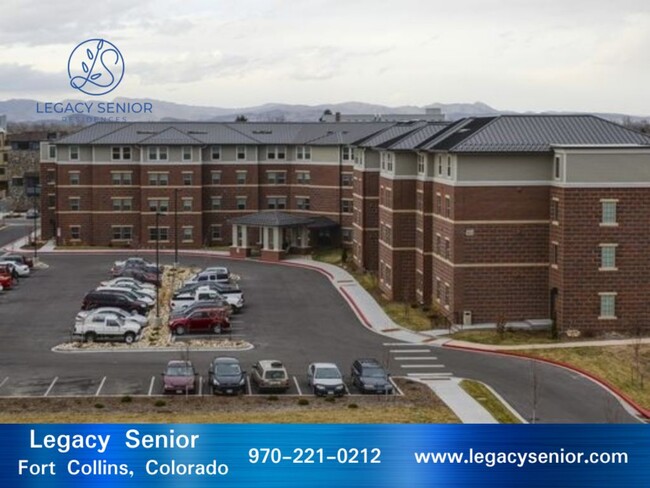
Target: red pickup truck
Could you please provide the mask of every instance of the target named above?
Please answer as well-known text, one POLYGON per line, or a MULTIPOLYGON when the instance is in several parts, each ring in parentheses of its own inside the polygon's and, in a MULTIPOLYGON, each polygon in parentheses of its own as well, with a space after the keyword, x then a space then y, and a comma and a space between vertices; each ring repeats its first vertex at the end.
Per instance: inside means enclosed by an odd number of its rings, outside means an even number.
POLYGON ((3 265, 5 266, 0 266, 0 284, 3 290, 10 289, 13 287, 14 280, 11 271, 7 265, 3 265))
POLYGON ((186 333, 197 332, 212 332, 218 334, 231 331, 231 326, 227 312, 222 308, 216 308, 214 309, 199 309, 189 314, 188 316, 178 317, 171 320, 168 325, 171 332, 176 335, 182 335, 186 333))

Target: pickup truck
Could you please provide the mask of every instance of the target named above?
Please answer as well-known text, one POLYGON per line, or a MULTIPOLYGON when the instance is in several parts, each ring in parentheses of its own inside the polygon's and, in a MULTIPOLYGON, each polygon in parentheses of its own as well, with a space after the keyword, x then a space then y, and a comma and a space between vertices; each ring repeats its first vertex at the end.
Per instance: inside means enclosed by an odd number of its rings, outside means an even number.
POLYGON ((141 329, 140 325, 134 321, 125 321, 116 315, 106 315, 102 316, 89 316, 84 320, 76 323, 73 329, 73 335, 82 337, 85 342, 93 342, 98 339, 117 340, 122 340, 128 344, 132 344, 139 336, 141 329))
POLYGON ((187 316, 172 318, 168 325, 171 332, 176 335, 182 335, 186 333, 197 332, 211 332, 217 334, 231 331, 230 322, 226 312, 220 308, 215 309, 205 309, 195 310, 187 316))
POLYGON ((240 311, 244 304, 242 293, 236 294, 220 294, 217 290, 210 286, 201 286, 196 288, 191 288, 186 290, 182 290, 174 294, 171 303, 171 309, 184 308, 195 303, 195 302, 207 300, 224 300, 231 306, 234 312, 240 311))

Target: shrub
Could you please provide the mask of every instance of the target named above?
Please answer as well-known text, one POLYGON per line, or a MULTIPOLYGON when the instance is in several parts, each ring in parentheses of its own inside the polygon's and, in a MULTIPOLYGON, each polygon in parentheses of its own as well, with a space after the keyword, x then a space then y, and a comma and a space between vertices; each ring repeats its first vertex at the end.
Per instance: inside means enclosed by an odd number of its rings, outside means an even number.
POLYGON ((121 403, 131 403, 132 401, 132 397, 128 395, 124 395, 126 396, 121 397, 121 403))
POLYGON ((357 409, 360 407, 355 403, 350 403, 348 406, 349 409, 357 409))
POLYGON ((278 396, 274 395, 269 395, 267 398, 268 401, 277 401, 279 400, 278 396))
POLYGON ((94 407, 98 409, 103 409, 105 407, 104 404, 100 403, 96 403, 95 402, 94 407))
POLYGON ((304 398, 300 398, 297 402, 297 404, 301 406, 305 406, 309 405, 309 400, 308 400, 304 398))
POLYGON ((327 402, 334 403, 336 401, 335 397, 331 396, 329 396, 324 399, 327 402))
POLYGON ((166 406, 167 403, 163 400, 157 400, 154 404, 154 406, 158 407, 162 407, 166 406))

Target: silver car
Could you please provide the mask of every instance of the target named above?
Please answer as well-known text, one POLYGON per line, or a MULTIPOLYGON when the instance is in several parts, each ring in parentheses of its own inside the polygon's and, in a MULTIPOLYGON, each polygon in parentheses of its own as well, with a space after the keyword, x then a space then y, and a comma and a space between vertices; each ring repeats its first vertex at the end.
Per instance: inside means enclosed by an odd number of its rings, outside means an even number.
POLYGON ((113 307, 101 307, 96 309, 78 312, 75 318, 75 323, 79 323, 84 322, 87 317, 100 317, 104 318, 111 315, 117 316, 123 320, 135 322, 142 328, 148 326, 148 319, 146 316, 135 313, 131 313, 121 309, 113 307))

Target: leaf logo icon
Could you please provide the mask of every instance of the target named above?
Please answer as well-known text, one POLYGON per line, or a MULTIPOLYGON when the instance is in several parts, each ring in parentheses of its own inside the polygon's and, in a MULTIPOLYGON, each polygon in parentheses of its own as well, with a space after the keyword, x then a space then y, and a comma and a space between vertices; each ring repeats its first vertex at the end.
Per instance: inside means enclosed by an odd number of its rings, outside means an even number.
POLYGON ((125 69, 125 64, 121 53, 115 45, 107 40, 95 38, 84 41, 77 45, 70 55, 68 62, 68 74, 71 87, 88 95, 98 96, 108 93, 116 88, 122 80, 125 69))

